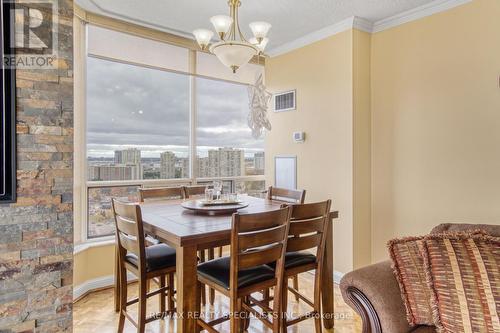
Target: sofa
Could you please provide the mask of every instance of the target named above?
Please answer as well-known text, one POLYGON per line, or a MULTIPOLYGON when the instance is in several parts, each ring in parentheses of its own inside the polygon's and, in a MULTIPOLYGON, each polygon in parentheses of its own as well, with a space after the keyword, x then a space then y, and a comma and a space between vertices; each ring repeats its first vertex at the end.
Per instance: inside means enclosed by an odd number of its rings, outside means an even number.
MULTIPOLYGON (((393 273, 391 260, 382 262, 358 269, 345 275, 340 282, 340 287, 343 298, 347 304, 355 310, 360 316, 362 320, 362 333, 435 333, 437 329, 433 326, 424 326, 410 327, 407 320, 405 308, 398 283, 393 273)), ((431 234, 446 232, 456 232, 472 230, 483 230, 493 236, 500 237, 500 225, 458 224, 442 224, 432 229, 431 234)))

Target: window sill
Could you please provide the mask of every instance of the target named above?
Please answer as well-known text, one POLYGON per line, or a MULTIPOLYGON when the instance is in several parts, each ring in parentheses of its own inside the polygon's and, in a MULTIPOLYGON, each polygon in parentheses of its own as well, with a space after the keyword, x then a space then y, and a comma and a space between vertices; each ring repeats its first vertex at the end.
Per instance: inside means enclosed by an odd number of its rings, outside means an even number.
POLYGON ((73 254, 75 255, 91 248, 97 247, 101 247, 115 244, 115 239, 112 235, 112 237, 103 237, 102 239, 94 240, 88 240, 85 242, 75 245, 74 248, 73 254))

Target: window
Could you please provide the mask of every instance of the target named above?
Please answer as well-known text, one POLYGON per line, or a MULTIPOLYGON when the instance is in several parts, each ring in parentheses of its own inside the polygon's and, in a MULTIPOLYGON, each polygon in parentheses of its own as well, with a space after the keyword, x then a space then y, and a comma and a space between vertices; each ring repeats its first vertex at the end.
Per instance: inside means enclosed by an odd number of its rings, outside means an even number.
POLYGON ((248 84, 262 67, 249 64, 235 77, 212 56, 189 53, 186 49, 88 25, 88 41, 86 59, 85 131, 86 155, 84 168, 85 178, 82 195, 84 199, 81 217, 86 220, 82 228, 83 240, 114 235, 114 225, 111 198, 120 198, 130 201, 136 201, 138 188, 196 184, 210 184, 217 179, 223 180, 224 191, 261 196, 265 187, 264 172, 265 168, 264 138, 254 139, 247 124, 248 107, 248 84), (189 56, 197 65, 199 73, 188 73, 189 56))
POLYGON ((249 176, 256 175, 264 175, 264 138, 257 139, 253 138, 251 131, 247 124, 247 117, 249 112, 248 93, 248 85, 237 84, 202 78, 196 78, 197 121, 197 177, 204 178, 249 176))
POLYGON ((87 177, 88 181, 110 181, 156 179, 189 178, 189 76, 106 60, 88 56, 87 67, 87 177))

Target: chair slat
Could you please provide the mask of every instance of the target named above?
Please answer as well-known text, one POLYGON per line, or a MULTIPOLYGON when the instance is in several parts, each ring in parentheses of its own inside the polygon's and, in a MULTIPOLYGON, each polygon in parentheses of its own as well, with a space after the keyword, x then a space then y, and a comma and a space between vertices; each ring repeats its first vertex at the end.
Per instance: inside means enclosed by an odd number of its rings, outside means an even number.
POLYGON ((114 210, 116 215, 121 216, 130 220, 134 220, 137 218, 136 213, 136 206, 133 204, 122 202, 118 200, 115 200, 114 210))
POLYGON ((183 187, 166 187, 164 188, 151 188, 145 189, 143 188, 139 189, 139 195, 141 202, 150 199, 170 199, 174 198, 176 199, 180 199, 184 198, 184 191, 183 187))
POLYGON ((299 235, 306 234, 314 232, 323 232, 324 226, 324 218, 325 217, 321 216, 316 218, 308 220, 294 221, 291 222, 290 227, 289 234, 294 235, 299 235))
POLYGON ((268 196, 267 196, 269 200, 273 200, 280 201, 288 203, 297 203, 302 204, 305 200, 305 196, 306 190, 294 190, 274 187, 270 186, 268 190, 268 196))
POLYGON ((281 257, 283 246, 284 245, 280 243, 270 247, 266 247, 260 250, 250 251, 239 255, 238 262, 239 269, 242 269, 255 267, 273 262, 277 260, 281 257))
POLYGON ((245 234, 239 236, 239 243, 240 251, 245 251, 252 248, 255 248, 271 244, 282 242, 285 236, 286 229, 286 225, 282 225, 272 229, 268 229, 264 231, 260 232, 256 232, 245 234))
POLYGON ((273 228, 283 224, 283 221, 286 221, 288 217, 288 210, 281 209, 276 211, 261 213, 244 215, 240 215, 240 219, 239 230, 240 233, 250 232, 258 230, 267 229, 273 228))
POLYGON ((297 220, 304 220, 311 219, 324 216, 328 204, 329 206, 329 201, 324 201, 326 202, 312 203, 298 205, 294 205, 293 210, 292 221, 297 220))
POLYGON ((139 244, 137 240, 132 238, 121 232, 118 232, 118 236, 120 241, 120 245, 129 252, 131 252, 137 256, 138 258, 140 257, 140 253, 139 244))
POLYGON ((300 237, 292 237, 288 239, 287 248, 287 252, 294 252, 306 250, 318 247, 321 244, 322 234, 318 233, 312 235, 300 237))
POLYGON ((116 218, 116 226, 120 232, 136 237, 138 236, 137 233, 137 226, 135 221, 128 219, 125 218, 121 216, 117 215, 116 218))
POLYGON ((206 190, 208 186, 202 185, 194 185, 190 186, 185 186, 184 188, 184 192, 185 198, 189 198, 191 196, 200 195, 204 195, 206 190))

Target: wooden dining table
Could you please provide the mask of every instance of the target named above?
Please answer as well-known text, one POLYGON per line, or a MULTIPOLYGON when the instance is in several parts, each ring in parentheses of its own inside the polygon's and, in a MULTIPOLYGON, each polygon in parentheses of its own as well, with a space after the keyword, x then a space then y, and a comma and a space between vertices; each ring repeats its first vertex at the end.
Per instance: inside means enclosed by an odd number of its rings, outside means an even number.
MULTIPOLYGON (((176 289, 177 333, 191 333, 196 332, 196 317, 200 310, 200 305, 197 301, 197 270, 198 260, 197 251, 209 249, 230 244, 232 218, 231 214, 217 215, 211 216, 184 209, 181 205, 182 200, 166 200, 141 203, 141 208, 145 233, 176 249, 176 268, 177 282, 176 289)), ((324 328, 331 329, 334 325, 334 292, 333 269, 333 220, 338 218, 338 212, 330 212, 330 221, 329 225, 321 290, 322 294, 322 309, 324 328)), ((243 213, 254 213, 270 211, 278 209, 283 202, 274 201, 247 196, 241 199, 250 205, 238 212, 243 213)), ((118 278, 115 278, 115 307, 119 312, 119 297, 118 278)))

